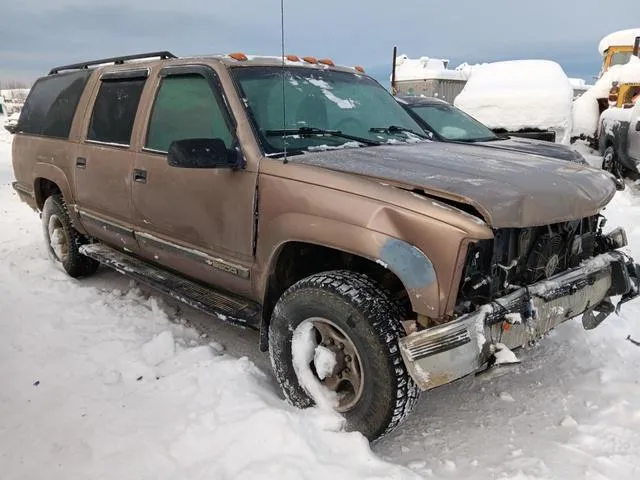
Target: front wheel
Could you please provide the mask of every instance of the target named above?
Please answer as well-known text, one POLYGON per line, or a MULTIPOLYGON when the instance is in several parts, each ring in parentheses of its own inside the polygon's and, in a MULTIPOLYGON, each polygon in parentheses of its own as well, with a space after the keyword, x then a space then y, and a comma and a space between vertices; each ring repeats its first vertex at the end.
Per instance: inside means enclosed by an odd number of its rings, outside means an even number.
POLYGON ((314 275, 299 281, 285 292, 275 307, 270 326, 269 340, 272 366, 287 399, 296 407, 305 408, 318 404, 332 408, 344 416, 347 430, 359 431, 371 441, 393 430, 410 412, 418 399, 419 391, 405 368, 397 341, 403 333, 401 312, 388 293, 366 276, 348 271, 334 271, 314 275))
POLYGON ((623 178, 626 172, 619 159, 614 147, 610 146, 605 149, 603 156, 602 168, 607 171, 613 174, 616 178, 621 179, 623 178))
POLYGON ((41 216, 44 236, 49 255, 53 261, 57 264, 71 277, 79 277, 91 275, 98 269, 99 263, 92 259, 81 254, 79 248, 86 240, 73 226, 62 195, 56 194, 48 197, 44 203, 41 216))

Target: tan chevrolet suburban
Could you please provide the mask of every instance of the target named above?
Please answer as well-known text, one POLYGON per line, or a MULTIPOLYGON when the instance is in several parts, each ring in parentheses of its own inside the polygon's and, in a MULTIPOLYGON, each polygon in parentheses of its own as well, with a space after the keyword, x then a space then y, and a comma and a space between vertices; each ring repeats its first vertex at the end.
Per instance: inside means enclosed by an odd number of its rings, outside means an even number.
POLYGON ((614 308, 610 297, 626 301, 638 295, 638 266, 619 249, 627 243, 621 228, 605 233, 601 212, 617 190, 610 174, 577 164, 497 149, 424 141, 421 129, 385 89, 358 68, 336 67, 329 59, 250 57, 242 54, 180 59, 165 51, 57 67, 36 82, 24 106, 13 142, 14 185, 21 198, 40 213, 50 256, 72 277, 90 276, 101 263, 219 318, 260 331, 260 349, 269 349, 275 374, 288 400, 299 408, 322 404, 343 414, 346 428, 375 439, 397 426, 413 407, 420 393, 500 362, 504 350, 528 344, 565 320, 582 314, 585 328, 595 328, 614 308))

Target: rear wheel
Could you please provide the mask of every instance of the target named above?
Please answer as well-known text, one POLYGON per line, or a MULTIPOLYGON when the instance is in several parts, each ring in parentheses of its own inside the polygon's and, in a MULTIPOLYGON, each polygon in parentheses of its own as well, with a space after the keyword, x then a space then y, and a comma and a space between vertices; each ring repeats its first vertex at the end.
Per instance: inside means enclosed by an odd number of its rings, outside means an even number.
POLYGON ((74 278, 93 274, 99 266, 98 262, 81 254, 79 250, 80 246, 88 242, 86 238, 79 233, 73 226, 62 195, 56 194, 48 197, 43 206, 41 218, 46 245, 51 259, 57 264, 69 275, 74 278))
POLYGON ((400 311, 387 292, 366 276, 349 271, 335 271, 314 275, 300 281, 285 292, 275 307, 271 322, 269 338, 272 366, 287 399, 296 407, 305 408, 316 404, 332 408, 344 416, 347 430, 359 431, 372 441, 394 429, 410 412, 418 399, 419 391, 405 368, 398 346, 398 339, 403 333, 400 311))

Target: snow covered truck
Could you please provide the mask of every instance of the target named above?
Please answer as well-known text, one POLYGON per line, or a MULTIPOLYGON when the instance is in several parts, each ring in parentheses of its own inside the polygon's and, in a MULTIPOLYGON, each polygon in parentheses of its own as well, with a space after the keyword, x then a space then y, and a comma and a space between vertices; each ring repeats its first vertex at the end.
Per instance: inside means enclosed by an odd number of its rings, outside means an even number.
POLYGON ((178 58, 166 51, 57 66, 35 83, 22 110, 12 147, 15 188, 21 199, 41 213, 45 241, 51 258, 72 277, 91 276, 101 263, 222 320, 260 331, 260 348, 270 352, 273 368, 286 398, 298 408, 321 404, 342 414, 347 429, 359 431, 372 440, 396 428, 414 407, 420 392, 451 382, 493 364, 514 358, 508 350, 529 343, 566 320, 581 315, 584 328, 594 328, 615 310, 611 298, 624 302, 637 296, 639 267, 621 249, 627 242, 622 228, 606 231, 602 211, 617 190, 611 174, 575 163, 485 147, 423 141, 421 128, 384 88, 357 67, 338 67, 330 60, 311 57, 258 57, 237 53, 221 56, 178 58))
MULTIPOLYGON (((640 83, 640 29, 636 28, 614 32, 604 37, 600 42, 598 48, 603 58, 602 68, 597 82, 582 95, 573 102, 573 125, 572 140, 582 139, 588 141, 594 148, 603 147, 601 142, 602 126, 601 116, 609 107, 620 108, 630 108, 633 104, 632 100, 640 83)), ((605 167, 615 165, 610 162, 606 162, 605 167)), ((604 145, 605 149, 610 145, 604 145)))

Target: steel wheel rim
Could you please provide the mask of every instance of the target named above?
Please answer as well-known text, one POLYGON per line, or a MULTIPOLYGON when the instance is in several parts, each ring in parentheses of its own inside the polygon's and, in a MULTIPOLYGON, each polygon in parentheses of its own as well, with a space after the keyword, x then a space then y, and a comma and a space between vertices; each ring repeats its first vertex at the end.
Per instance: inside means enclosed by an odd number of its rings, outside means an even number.
POLYGON ((69 250, 69 245, 67 237, 64 231, 63 224, 57 215, 51 215, 48 220, 47 229, 49 249, 57 262, 63 262, 67 259, 69 250))
POLYGON ((313 317, 302 322, 311 324, 315 332, 316 346, 322 346, 333 352, 336 358, 336 364, 331 374, 321 378, 317 374, 313 360, 310 365, 317 381, 323 386, 329 390, 336 393, 338 397, 338 403, 335 409, 341 413, 351 410, 361 398, 364 388, 364 375, 361 358, 355 345, 349 336, 333 322, 327 319, 319 317, 313 317))

